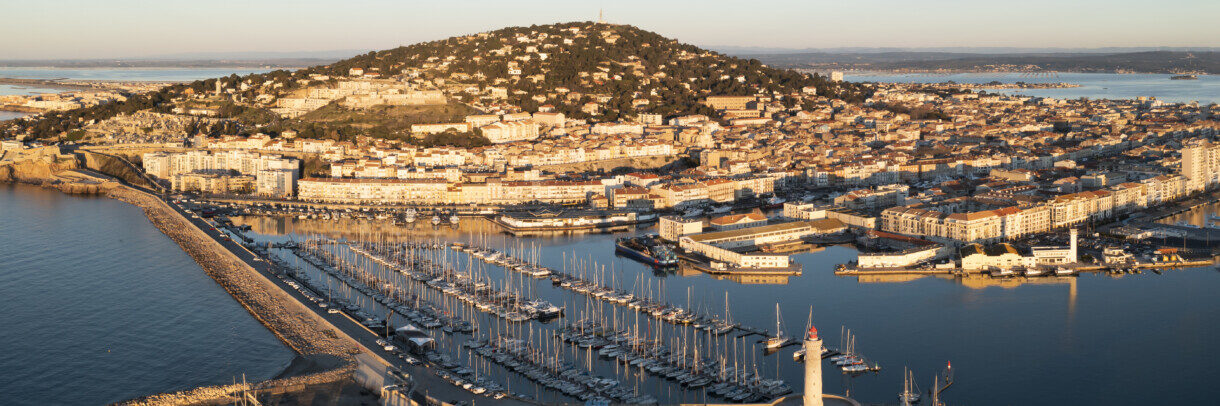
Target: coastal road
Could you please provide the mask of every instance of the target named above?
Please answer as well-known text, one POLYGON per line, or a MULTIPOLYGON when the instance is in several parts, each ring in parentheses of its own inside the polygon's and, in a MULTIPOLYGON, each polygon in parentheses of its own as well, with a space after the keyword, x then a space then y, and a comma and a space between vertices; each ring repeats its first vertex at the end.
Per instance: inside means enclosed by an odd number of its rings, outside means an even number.
POLYGON ((434 370, 421 359, 424 364, 418 365, 410 365, 375 342, 381 337, 344 313, 330 313, 325 309, 319 307, 301 292, 290 286, 273 272, 270 264, 243 246, 232 240, 219 228, 214 228, 202 218, 193 217, 191 212, 177 205, 170 198, 149 193, 162 199, 167 205, 180 214, 211 238, 256 270, 278 287, 321 317, 362 346, 364 351, 378 358, 383 362, 398 369, 410 377, 414 382, 416 391, 425 393, 434 398, 453 403, 463 401, 472 404, 488 404, 527 405, 532 403, 507 398, 498 400, 482 395, 477 395, 451 384, 435 374, 434 370))

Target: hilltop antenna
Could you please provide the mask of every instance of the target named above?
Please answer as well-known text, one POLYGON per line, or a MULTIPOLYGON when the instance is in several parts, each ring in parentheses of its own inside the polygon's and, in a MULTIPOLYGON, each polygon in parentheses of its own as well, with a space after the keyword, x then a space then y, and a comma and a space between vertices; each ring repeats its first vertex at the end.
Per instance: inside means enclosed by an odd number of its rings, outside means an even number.
POLYGON ((598 23, 601 24, 605 24, 604 15, 603 9, 599 9, 599 14, 598 23))

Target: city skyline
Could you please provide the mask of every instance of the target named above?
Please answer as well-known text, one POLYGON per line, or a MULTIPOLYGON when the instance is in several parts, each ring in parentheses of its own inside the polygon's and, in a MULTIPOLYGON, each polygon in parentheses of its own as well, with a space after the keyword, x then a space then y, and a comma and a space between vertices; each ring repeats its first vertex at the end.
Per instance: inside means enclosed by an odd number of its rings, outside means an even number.
POLYGON ((1220 4, 1193 0, 1177 0, 1159 3, 1081 1, 1070 5, 1044 1, 1022 3, 1016 11, 1003 4, 977 4, 947 0, 921 3, 917 6, 887 0, 856 3, 810 3, 780 2, 742 4, 725 2, 660 4, 631 1, 608 4, 573 4, 548 1, 533 1, 504 4, 488 2, 476 6, 362 1, 341 8, 312 1, 218 2, 171 1, 154 4, 127 0, 100 6, 78 0, 43 3, 22 3, 11 7, 11 15, 20 17, 0 27, 0 36, 20 39, 0 45, 0 53, 7 59, 90 59, 163 57, 169 55, 220 53, 305 53, 321 51, 382 49, 513 26, 596 19, 602 9, 608 22, 633 25, 693 44, 714 48, 782 48, 789 49, 853 47, 904 48, 985 47, 1004 48, 1215 47, 1220 29, 1207 23, 1206 16, 1220 12, 1220 4), (933 18, 911 18, 929 10, 939 10, 933 18))

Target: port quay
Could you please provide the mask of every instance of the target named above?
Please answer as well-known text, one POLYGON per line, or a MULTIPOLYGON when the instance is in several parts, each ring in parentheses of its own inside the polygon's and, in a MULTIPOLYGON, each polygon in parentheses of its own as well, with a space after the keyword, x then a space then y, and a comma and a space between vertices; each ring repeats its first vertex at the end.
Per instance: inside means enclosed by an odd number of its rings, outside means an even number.
MULTIPOLYGON (((228 280, 250 280, 279 291, 262 302, 280 301, 274 313, 292 319, 284 322, 269 319, 265 303, 242 304, 300 355, 326 360, 335 368, 316 375, 334 379, 335 372, 351 373, 382 390, 383 398, 401 397, 406 402, 472 399, 510 403, 605 401, 639 404, 658 403, 656 397, 615 387, 613 378, 598 377, 596 366, 580 372, 570 365, 554 365, 535 351, 541 348, 592 352, 623 368, 635 367, 656 379, 721 395, 724 402, 802 403, 802 396, 824 397, 807 391, 793 396, 791 385, 727 365, 727 358, 716 360, 691 353, 700 345, 712 351, 730 344, 746 347, 756 343, 749 336, 764 338, 774 334, 765 328, 744 325, 647 296, 637 297, 610 281, 592 265, 574 260, 570 270, 548 269, 530 261, 528 251, 500 251, 471 244, 430 242, 426 243, 353 242, 323 239, 263 245, 249 243, 239 227, 213 221, 176 200, 125 186, 111 195, 144 208, 152 221, 176 239, 192 238, 184 246, 211 253, 197 258, 208 269, 220 269, 213 276, 242 301, 243 289, 228 280), (550 337, 534 342, 512 338, 531 320, 560 318, 542 309, 552 306, 508 285, 492 286, 447 264, 447 256, 459 251, 519 273, 521 277, 551 279, 555 286, 585 295, 599 306, 616 307, 615 317, 600 319, 565 303, 562 318, 550 337), (470 378, 472 365, 462 365, 445 355, 435 357, 433 335, 419 331, 439 332, 480 356, 467 362, 489 362, 557 394, 535 398, 484 378, 470 378), (395 317, 380 318, 328 293, 334 286, 320 286, 300 269, 306 266, 332 274, 352 289, 367 293, 395 317), (674 329, 651 337, 626 324, 628 312, 650 318, 658 330, 674 329), (464 312, 438 311, 436 304, 457 298, 470 304, 464 312), (689 331, 702 334, 682 343, 671 333, 689 331), (493 320, 492 326, 477 323, 481 315, 493 320), (405 339, 399 335, 420 334, 423 340, 405 339), (494 338, 483 335, 483 331, 496 329, 494 338), (478 331, 462 341, 455 338, 478 331), (624 328, 631 334, 615 333, 624 328)), ((815 349, 826 358, 838 356, 844 367, 865 364, 842 351, 820 348, 815 349)), ((825 395, 825 404, 857 404, 847 398, 825 395)), ((786 338, 782 346, 796 345, 809 352, 810 345, 786 338)), ((721 349, 727 355, 744 358, 747 353, 721 349)))
MULTIPOLYGON (((786 404, 804 401, 805 393, 793 394, 793 384, 735 371, 732 362, 746 355, 733 345, 765 350, 776 329, 733 321, 729 312, 709 312, 682 307, 682 298, 654 297, 633 281, 616 281, 612 272, 579 258, 571 258, 561 267, 540 266, 539 251, 525 245, 496 247, 473 237, 402 237, 371 233, 339 239, 316 236, 270 242, 247 237, 250 228, 236 225, 221 215, 276 215, 289 218, 364 218, 375 222, 376 213, 338 209, 273 210, 221 200, 209 203, 167 198, 168 203, 201 230, 214 230, 213 238, 291 293, 299 293, 298 302, 320 317, 331 317, 337 329, 366 344, 362 350, 377 354, 389 371, 380 382, 398 382, 390 392, 417 397, 408 388, 424 375, 435 382, 427 388, 450 388, 452 399, 479 399, 535 403, 599 401, 637 403, 667 403, 646 391, 628 391, 608 366, 639 369, 641 376, 689 391, 705 391, 707 403, 772 402, 786 404), (577 302, 548 302, 521 282, 540 279, 585 300, 577 302), (573 364, 545 358, 547 351, 558 351, 579 361, 573 364), (661 332, 651 336, 637 325, 640 316, 661 332), (718 359, 684 353, 695 348, 717 354, 718 359), (336 299, 333 291, 342 289, 364 293, 336 299), (697 336, 685 342, 672 341, 689 331, 697 336), (505 274, 492 278, 492 267, 505 274), (545 307, 563 310, 544 314, 545 307)), ((768 218, 772 226, 755 232, 777 234, 776 240, 749 241, 754 251, 769 247, 772 255, 785 243, 843 243, 838 235, 848 231, 841 223, 796 224, 768 218)), ((1150 221, 1217 201, 1213 194, 1149 213, 1140 221, 1111 226, 1177 230, 1185 254, 1210 238, 1211 230, 1150 221)), ((714 266, 714 260, 698 251, 686 250, 657 233, 639 241, 672 246, 686 268, 705 273, 737 276, 778 274, 799 275, 799 270, 714 266)), ((1066 264, 1044 275, 1053 278, 1092 272, 1130 272, 1141 269, 1177 268, 1211 264, 1210 259, 1180 259, 1116 264, 1066 264)), ((898 275, 933 275, 1004 278, 1010 275, 990 269, 936 268, 843 268, 835 274, 865 278, 898 275)), ((860 365, 864 373, 881 367, 843 345, 822 352, 831 365, 845 369, 860 365)), ((728 241, 753 234, 750 226, 686 233, 688 241, 728 241)), ((676 216, 662 217, 661 234, 668 233, 665 223, 696 223, 676 216)), ((421 224, 417 230, 444 231, 457 225, 421 224)), ((825 395, 826 404, 853 404, 854 400, 825 395)), ((779 347, 802 346, 801 342, 787 338, 779 347)), ((489 221, 468 214, 461 222, 489 221)), ((952 376, 942 373, 946 387, 952 376)), ((1040 276, 1018 273, 1019 278, 1040 276)))

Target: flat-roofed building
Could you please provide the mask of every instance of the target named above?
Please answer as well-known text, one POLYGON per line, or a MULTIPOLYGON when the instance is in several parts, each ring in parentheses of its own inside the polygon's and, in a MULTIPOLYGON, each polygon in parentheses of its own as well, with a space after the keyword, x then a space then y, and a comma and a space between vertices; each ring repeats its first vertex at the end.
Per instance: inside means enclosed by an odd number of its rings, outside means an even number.
POLYGON ((757 99, 753 96, 710 96, 705 99, 704 104, 716 110, 743 110, 751 107, 749 105, 757 99))
POLYGON ((839 232, 846 230, 846 226, 836 220, 825 219, 816 221, 800 221, 721 231, 681 236, 678 241, 681 248, 690 252, 694 252, 716 261, 726 262, 739 267, 754 268, 784 268, 789 266, 789 257, 785 255, 773 255, 741 252, 742 250, 769 244, 779 244, 797 241, 806 236, 839 232))
POLYGON ((703 229, 703 220, 692 219, 674 216, 664 216, 660 218, 658 226, 661 238, 671 241, 678 241, 682 236, 700 233, 703 229))
POLYGON ((532 140, 538 138, 539 134, 539 125, 531 120, 518 121, 496 122, 480 128, 484 137, 494 144, 518 141, 532 140))
POLYGON ((470 124, 462 122, 464 123, 447 123, 425 124, 415 124, 411 125, 411 133, 417 135, 426 135, 442 133, 451 130, 462 133, 469 132, 471 128, 470 124))
POLYGON ((251 176, 238 174, 227 170, 221 171, 205 171, 177 174, 173 176, 171 185, 173 190, 178 191, 198 192, 216 194, 246 194, 255 190, 255 178, 251 176))

